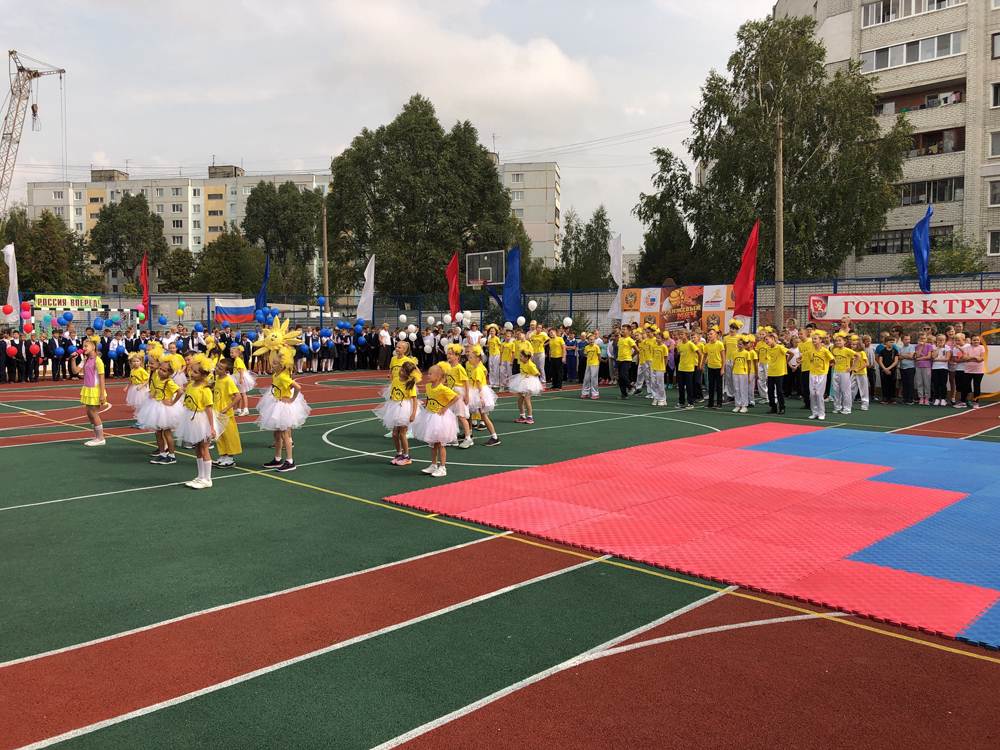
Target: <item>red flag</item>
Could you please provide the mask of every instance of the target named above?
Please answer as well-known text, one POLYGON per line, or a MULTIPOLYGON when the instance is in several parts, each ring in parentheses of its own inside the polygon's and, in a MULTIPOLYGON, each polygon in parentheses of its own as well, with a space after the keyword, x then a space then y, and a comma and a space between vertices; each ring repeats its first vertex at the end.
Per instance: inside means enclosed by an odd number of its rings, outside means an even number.
POLYGON ((140 282, 142 290, 142 303, 144 307, 146 317, 150 322, 150 327, 152 325, 148 276, 148 253, 144 253, 140 269, 140 282))
POLYGON ((459 278, 459 258, 457 250, 449 262, 446 268, 446 277, 448 285, 448 297, 450 312, 453 318, 460 309, 459 278))
POLYGON ((755 277, 760 223, 758 219, 754 225, 743 251, 740 270, 733 284, 734 300, 733 314, 749 317, 753 315, 755 284, 755 277))

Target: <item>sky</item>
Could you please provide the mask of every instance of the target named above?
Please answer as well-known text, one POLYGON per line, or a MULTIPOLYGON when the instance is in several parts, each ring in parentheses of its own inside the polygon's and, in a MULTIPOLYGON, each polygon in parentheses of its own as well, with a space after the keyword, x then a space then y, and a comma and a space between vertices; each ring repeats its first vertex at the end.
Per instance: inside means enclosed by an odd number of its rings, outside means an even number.
POLYGON ((652 149, 661 145, 682 154, 690 116, 709 70, 724 68, 741 22, 768 15, 774 0, 436 0, 212 1, 57 0, 37 4, 0 0, 6 46, 68 70, 62 86, 55 76, 39 81, 40 131, 26 121, 10 201, 24 201, 26 182, 63 179, 63 130, 69 179, 87 180, 91 165, 127 169, 133 177, 204 175, 208 164, 242 164, 248 173, 309 170, 328 174, 330 161, 364 127, 374 128, 391 120, 410 96, 418 92, 431 99, 445 128, 468 118, 478 129, 482 143, 506 161, 558 161, 562 172, 562 213, 572 207, 585 216, 604 203, 628 251, 641 247, 642 227, 630 213, 641 191, 651 191, 652 149), (66 99, 65 129, 60 103, 66 99))

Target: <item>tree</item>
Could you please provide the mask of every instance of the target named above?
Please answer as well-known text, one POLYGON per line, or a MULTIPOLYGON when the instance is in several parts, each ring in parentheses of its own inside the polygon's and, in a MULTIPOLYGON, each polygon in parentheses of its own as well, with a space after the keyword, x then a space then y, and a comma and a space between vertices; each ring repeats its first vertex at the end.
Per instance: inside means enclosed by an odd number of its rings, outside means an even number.
POLYGON ((195 269, 195 263, 194 258, 190 250, 186 248, 172 248, 158 267, 158 287, 160 292, 174 292, 195 290, 192 286, 192 279, 195 269))
POLYGON ((100 210, 97 222, 89 234, 89 251, 105 271, 116 271, 133 280, 137 279, 137 270, 141 264, 144 253, 148 253, 150 266, 158 267, 167 254, 167 246, 163 234, 163 222, 161 217, 149 211, 149 207, 144 194, 124 195, 120 201, 106 204, 100 210))
MULTIPOLYGON (((815 22, 812 18, 769 18, 744 24, 737 34, 738 47, 728 60, 726 76, 713 70, 703 87, 701 101, 692 118, 693 135, 686 143, 693 161, 702 166, 703 180, 695 186, 684 164, 666 149, 654 151, 660 168, 654 179, 660 205, 674 204, 693 230, 695 266, 685 269, 704 279, 722 281, 736 277, 741 250, 756 218, 762 222, 758 277, 773 278, 775 169, 778 121, 782 121, 784 138, 784 225, 786 278, 815 278, 833 274, 851 252, 863 253, 872 235, 882 228, 886 211, 896 204, 894 184, 900 178, 902 161, 910 145, 910 127, 902 116, 883 133, 872 114, 876 100, 873 77, 861 74, 858 61, 831 74, 826 70, 824 45, 815 38, 815 22)), ((651 208, 643 194, 638 207, 651 208)))
MULTIPOLYGON (((19 286, 23 292, 40 292, 93 293, 103 289, 103 281, 92 272, 81 251, 81 243, 63 221, 48 211, 44 211, 39 219, 31 221, 23 207, 16 207, 11 210, 3 230, 3 244, 10 242, 15 244, 18 262, 19 286)), ((3 279, 5 288, 7 275, 4 267, 3 279)))
POLYGON ((441 291, 446 287, 443 270, 452 254, 509 248, 516 234, 510 218, 510 195, 501 185, 492 156, 479 144, 478 133, 470 121, 458 122, 447 133, 438 121, 432 102, 415 94, 393 121, 374 130, 365 128, 331 164, 333 188, 328 198, 328 226, 331 250, 331 287, 340 291, 349 291, 358 285, 369 255, 376 254, 376 289, 401 294, 441 291))
POLYGON ((676 157, 666 150, 658 149, 653 152, 661 168, 654 177, 654 186, 659 191, 650 195, 640 194, 640 201, 632 211, 645 226, 644 241, 634 283, 639 286, 659 286, 668 278, 685 281, 697 281, 702 279, 703 273, 691 252, 692 241, 680 207, 677 203, 677 197, 690 189, 690 183, 684 184, 682 179, 686 172, 675 163, 676 157), (664 184, 663 180, 682 180, 681 184, 664 184))
MULTIPOLYGON (((967 241, 961 233, 943 238, 938 238, 934 241, 929 258, 929 275, 934 276, 941 276, 982 273, 988 270, 988 265, 985 260, 985 248, 982 244, 967 241)), ((916 277, 915 257, 911 254, 904 257, 901 267, 901 274, 916 277)))
POLYGON ((192 283, 192 289, 196 291, 209 291, 238 294, 245 297, 254 296, 259 288, 263 274, 264 262, 264 249, 252 246, 239 232, 235 226, 231 226, 205 247, 200 254, 192 283))
POLYGON ((594 212, 589 221, 583 223, 575 210, 571 207, 564 217, 564 230, 560 262, 554 273, 554 282, 558 288, 569 289, 592 289, 607 288, 612 284, 608 246, 611 237, 610 222, 606 210, 602 204, 594 212))
POLYGON ((272 260, 282 264, 286 262, 310 263, 315 259, 317 248, 320 244, 320 228, 322 209, 322 193, 318 190, 301 190, 290 180, 276 187, 272 182, 260 181, 252 190, 247 200, 246 215, 243 222, 243 231, 249 242, 261 244, 272 260))

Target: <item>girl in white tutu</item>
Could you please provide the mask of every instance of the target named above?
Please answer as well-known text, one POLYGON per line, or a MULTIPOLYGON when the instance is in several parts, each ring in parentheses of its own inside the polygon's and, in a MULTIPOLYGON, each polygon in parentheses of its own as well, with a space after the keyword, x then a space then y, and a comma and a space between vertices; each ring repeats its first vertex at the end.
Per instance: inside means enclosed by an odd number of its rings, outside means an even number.
POLYGON ((408 431, 417 418, 418 412, 417 385, 422 376, 413 361, 405 361, 395 372, 388 399, 373 412, 391 432, 396 450, 396 456, 389 462, 396 466, 406 466, 412 463, 409 453, 408 431))
POLYGON ((233 343, 230 348, 230 353, 233 363, 233 369, 230 373, 240 392, 239 408, 234 410, 234 416, 247 416, 249 412, 249 394, 256 386, 256 378, 247 368, 243 358, 244 349, 241 345, 233 343))
MULTIPOLYGON (((408 362, 412 363, 415 367, 419 364, 416 357, 412 356, 410 343, 406 340, 398 340, 389 365, 389 384, 380 391, 386 405, 390 402, 393 389, 399 385, 399 375, 401 367, 408 362)), ((385 436, 395 438, 394 430, 390 429, 385 436)), ((417 382, 420 382, 421 374, 417 371, 417 382)), ((412 436, 412 432, 408 432, 408 437, 412 436)))
MULTIPOLYGON (((176 463, 173 431, 177 426, 182 415, 183 407, 180 403, 181 392, 173 378, 178 364, 171 355, 166 354, 159 362, 155 363, 156 369, 152 372, 149 383, 149 399, 139 410, 138 421, 141 429, 152 430, 156 433, 157 448, 151 456, 150 464, 167 465, 176 463)), ((155 365, 151 360, 151 368, 155 365)))
POLYGON ((474 419, 478 417, 479 422, 476 429, 489 429, 491 436, 485 446, 492 447, 500 444, 494 425, 489 415, 494 409, 496 405, 496 394, 487 383, 487 372, 481 360, 481 355, 473 351, 469 355, 466 367, 469 378, 467 387, 469 392, 469 407, 474 419))
POLYGON ((258 404, 259 416, 257 422, 260 429, 273 431, 274 438, 274 459, 262 466, 282 472, 294 471, 296 467, 293 457, 292 430, 301 427, 305 422, 311 410, 297 382, 292 379, 291 374, 294 363, 294 347, 301 343, 301 338, 296 333, 288 333, 288 321, 275 322, 257 345, 258 349, 269 351, 269 363, 272 369, 272 382, 270 390, 264 393, 258 404))
POLYGON ((169 355, 174 364, 172 368, 173 373, 172 378, 179 388, 183 389, 187 382, 185 357, 179 353, 176 342, 171 342, 168 346, 169 355))
POLYGON ((452 441, 452 443, 463 449, 471 448, 474 444, 471 435, 470 415, 469 406, 468 375, 460 360, 463 350, 462 344, 449 344, 446 353, 447 361, 438 363, 444 377, 444 385, 453 390, 459 397, 450 405, 458 420, 465 438, 460 442, 452 441))
POLYGON ((420 411, 414 425, 414 432, 417 438, 431 445, 432 453, 432 463, 421 471, 436 478, 446 477, 446 446, 456 439, 458 430, 457 417, 452 408, 453 403, 460 398, 458 394, 446 385, 444 370, 438 365, 433 365, 428 371, 425 389, 427 397, 426 409, 420 411))
POLYGON ((140 351, 129 355, 130 371, 130 380, 126 395, 126 401, 133 409, 137 428, 138 426, 138 416, 140 409, 149 399, 149 373, 145 368, 144 356, 140 351))
POLYGON ((184 411, 176 430, 176 438, 195 447, 198 472, 197 478, 185 483, 188 487, 195 489, 212 488, 211 470, 212 464, 209 446, 216 438, 220 431, 215 412, 213 391, 208 384, 208 377, 211 360, 203 354, 194 359, 189 368, 189 380, 185 388, 182 402, 184 411))
POLYGON ((516 375, 512 376, 509 387, 512 392, 517 393, 518 399, 519 417, 513 421, 517 423, 534 424, 531 397, 540 394, 543 389, 538 368, 533 361, 531 350, 523 350, 519 351, 519 362, 520 372, 516 375))

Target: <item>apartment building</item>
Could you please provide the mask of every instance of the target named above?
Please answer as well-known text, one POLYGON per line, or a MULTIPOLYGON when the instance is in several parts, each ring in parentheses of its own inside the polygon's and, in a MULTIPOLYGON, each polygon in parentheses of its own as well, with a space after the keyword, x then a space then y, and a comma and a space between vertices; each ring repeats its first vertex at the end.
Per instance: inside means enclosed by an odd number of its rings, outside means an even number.
MULTIPOLYGON (((329 175, 303 174, 246 174, 242 168, 230 165, 209 166, 207 177, 133 178, 125 172, 115 169, 93 169, 89 182, 34 182, 27 185, 27 211, 30 218, 37 218, 46 210, 63 219, 71 230, 85 235, 94 227, 102 205, 116 202, 126 195, 144 194, 151 210, 162 218, 164 238, 170 248, 186 248, 197 254, 230 224, 241 225, 246 213, 247 200, 253 188, 261 181, 281 184, 291 181, 301 190, 321 189, 325 194, 329 183, 329 175)), ((127 281, 110 274, 106 280, 111 293, 127 281)))
POLYGON ((990 269, 1000 270, 1000 0, 777 0, 774 15, 811 16, 817 20, 817 35, 825 44, 830 70, 846 67, 849 60, 860 60, 864 74, 873 76, 879 99, 875 114, 883 128, 889 127, 900 113, 905 115, 914 129, 913 144, 903 165, 903 178, 898 186, 899 203, 887 214, 885 229, 874 236, 865 255, 848 259, 841 270, 846 277, 879 276, 898 272, 903 259, 911 252, 911 228, 925 214, 927 203, 933 203, 932 238, 961 233, 969 241, 983 244, 990 269))
POLYGON ((532 243, 532 256, 543 260, 548 267, 553 267, 559 262, 561 246, 560 170, 557 162, 546 162, 530 163, 519 162, 515 163, 499 163, 497 168, 503 185, 510 191, 513 215, 521 220, 532 243))

